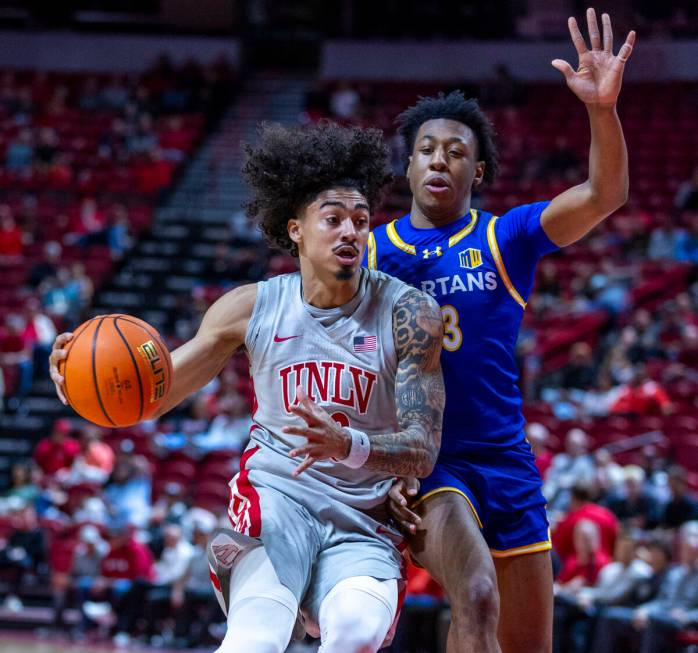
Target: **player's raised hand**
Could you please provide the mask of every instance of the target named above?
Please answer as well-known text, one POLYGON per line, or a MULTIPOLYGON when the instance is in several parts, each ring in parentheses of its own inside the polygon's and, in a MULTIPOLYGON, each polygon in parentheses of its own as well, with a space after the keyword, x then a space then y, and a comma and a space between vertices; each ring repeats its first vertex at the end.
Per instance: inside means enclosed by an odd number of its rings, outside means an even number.
POLYGON ((582 102, 588 105, 612 106, 616 103, 621 87, 624 68, 631 55, 636 38, 635 32, 631 30, 616 57, 613 53, 613 37, 610 16, 602 13, 603 35, 599 31, 595 9, 589 8, 586 12, 591 50, 587 49, 587 45, 575 18, 571 16, 568 20, 569 31, 579 59, 577 71, 566 61, 556 58, 551 64, 564 75, 568 86, 582 102))
POLYGON ((321 407, 311 400, 302 387, 298 386, 296 390, 297 404, 291 408, 291 412, 305 421, 306 426, 287 426, 282 429, 284 433, 301 436, 307 438, 307 444, 290 451, 291 457, 306 456, 299 466, 293 471, 292 476, 296 477, 319 460, 333 459, 340 460, 347 457, 351 444, 351 436, 321 407))
POLYGON ((72 339, 73 335, 70 331, 58 335, 55 340, 52 349, 49 359, 49 366, 50 378, 54 383, 58 397, 64 405, 68 404, 65 394, 63 385, 65 381, 64 377, 60 374, 58 366, 60 361, 65 359, 67 355, 65 349, 65 345, 72 339))

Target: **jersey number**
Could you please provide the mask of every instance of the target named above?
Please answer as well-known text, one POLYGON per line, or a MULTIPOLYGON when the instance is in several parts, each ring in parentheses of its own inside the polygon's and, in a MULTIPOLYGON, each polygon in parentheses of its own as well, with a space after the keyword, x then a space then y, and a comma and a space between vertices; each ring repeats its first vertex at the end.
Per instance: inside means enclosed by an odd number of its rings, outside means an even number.
POLYGON ((459 315, 455 307, 451 305, 445 305, 441 307, 442 317, 444 324, 443 348, 450 352, 456 351, 462 345, 462 332, 459 326, 459 315))

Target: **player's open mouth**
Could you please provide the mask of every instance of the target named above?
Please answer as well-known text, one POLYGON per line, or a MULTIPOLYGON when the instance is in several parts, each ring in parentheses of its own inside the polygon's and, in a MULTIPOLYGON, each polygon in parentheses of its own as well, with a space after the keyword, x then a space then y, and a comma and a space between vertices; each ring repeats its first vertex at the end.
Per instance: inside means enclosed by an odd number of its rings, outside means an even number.
POLYGON ((440 176, 433 176, 426 180, 425 185, 427 190, 432 193, 438 194, 447 192, 450 188, 450 184, 444 177, 440 176))
POLYGON ((354 263, 358 260, 358 251, 352 246, 342 246, 334 250, 335 255, 342 265, 350 265, 354 263))

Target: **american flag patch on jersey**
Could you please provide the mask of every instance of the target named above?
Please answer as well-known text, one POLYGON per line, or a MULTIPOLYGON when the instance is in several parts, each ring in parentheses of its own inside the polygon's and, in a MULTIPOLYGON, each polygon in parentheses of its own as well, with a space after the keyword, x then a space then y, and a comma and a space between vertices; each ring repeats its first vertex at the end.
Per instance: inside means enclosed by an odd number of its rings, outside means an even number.
POLYGON ((377 336, 358 336, 354 337, 353 346, 354 352, 360 352, 375 351, 377 348, 377 336))

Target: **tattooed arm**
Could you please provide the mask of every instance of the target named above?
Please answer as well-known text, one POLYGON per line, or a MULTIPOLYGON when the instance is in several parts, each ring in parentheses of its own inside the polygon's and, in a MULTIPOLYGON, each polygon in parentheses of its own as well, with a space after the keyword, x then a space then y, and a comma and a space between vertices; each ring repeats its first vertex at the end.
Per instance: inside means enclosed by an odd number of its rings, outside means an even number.
POLYGON ((445 402, 445 392, 440 363, 440 358, 443 335, 443 323, 439 306, 431 297, 413 288, 404 294, 396 303, 393 313, 393 334, 398 357, 395 391, 396 410, 400 432, 370 436, 371 450, 365 467, 402 476, 426 477, 430 473, 435 463, 440 446, 443 411, 445 402))
MULTIPOLYGON (((430 473, 436 460, 440 445, 445 392, 440 364, 441 345, 443 337, 443 322, 438 304, 429 296, 415 289, 410 289, 396 302, 393 312, 393 334, 398 360, 395 388, 396 411, 400 430, 393 433, 367 436, 370 442, 370 451, 363 467, 399 476, 425 477, 430 473)), ((288 452, 291 457, 306 456, 292 474, 296 478, 317 461, 331 458, 342 461, 349 456, 352 444, 352 437, 347 430, 335 422, 325 410, 310 399, 303 388, 297 387, 298 403, 291 408, 292 413, 305 420, 306 426, 291 425, 283 427, 282 432, 305 437, 308 443, 288 452)))

